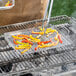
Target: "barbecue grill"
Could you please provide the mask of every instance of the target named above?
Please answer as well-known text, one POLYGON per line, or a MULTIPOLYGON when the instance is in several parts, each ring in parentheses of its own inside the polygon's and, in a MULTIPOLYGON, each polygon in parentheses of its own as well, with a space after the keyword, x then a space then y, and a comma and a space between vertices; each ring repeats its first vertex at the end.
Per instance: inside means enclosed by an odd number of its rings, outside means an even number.
MULTIPOLYGON (((76 68, 76 39, 75 40, 76 36, 76 31, 75 29, 76 19, 69 17, 65 15, 62 16, 51 17, 50 19, 50 22, 48 27, 50 26, 55 28, 55 29, 59 31, 59 33, 63 35, 63 36, 62 40, 63 38, 64 44, 61 46, 59 45, 53 48, 49 47, 51 48, 39 49, 39 51, 35 52, 30 52, 30 53, 28 52, 23 55, 20 54, 13 49, 9 44, 8 40, 5 38, 9 36, 9 32, 14 33, 14 31, 20 31, 20 32, 25 30, 28 34, 29 27, 30 29, 37 28, 39 25, 40 27, 43 23, 44 21, 45 25, 48 19, 42 20, 43 19, 30 21, 29 22, 25 22, 14 24, 4 26, 0 26, 0 76, 19 76, 27 73, 29 74, 31 73, 35 75, 38 74, 40 76, 39 74, 41 74, 41 76, 48 76, 46 75, 50 76, 50 74, 57 74, 67 71, 75 70, 76 68)), ((32 49, 33 51, 33 48, 32 49)))

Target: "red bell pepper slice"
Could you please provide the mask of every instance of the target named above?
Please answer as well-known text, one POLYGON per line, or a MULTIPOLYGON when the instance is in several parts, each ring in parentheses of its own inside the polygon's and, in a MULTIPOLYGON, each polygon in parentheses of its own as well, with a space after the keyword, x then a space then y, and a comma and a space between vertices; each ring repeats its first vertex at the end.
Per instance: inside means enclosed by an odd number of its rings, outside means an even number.
POLYGON ((63 42, 61 39, 60 35, 58 33, 58 38, 60 43, 62 44, 63 42))
POLYGON ((18 45, 18 42, 17 44, 16 39, 14 39, 13 42, 15 45, 18 45))
POLYGON ((39 47, 38 45, 36 48, 35 46, 35 52, 39 47))
POLYGON ((38 45, 41 45, 43 43, 44 44, 48 44, 46 43, 52 42, 51 38, 49 41, 46 41, 38 42, 38 45))
POLYGON ((33 43, 27 40, 22 40, 23 43, 28 43, 32 45, 33 45, 33 43))

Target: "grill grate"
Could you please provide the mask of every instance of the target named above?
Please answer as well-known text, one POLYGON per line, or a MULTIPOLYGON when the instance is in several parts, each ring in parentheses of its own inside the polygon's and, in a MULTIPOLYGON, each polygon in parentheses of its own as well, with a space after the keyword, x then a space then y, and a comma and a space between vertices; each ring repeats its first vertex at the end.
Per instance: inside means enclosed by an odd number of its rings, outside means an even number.
MULTIPOLYGON (((53 26, 54 25, 55 25, 54 29, 55 27, 59 32, 60 33, 63 35, 63 38, 67 44, 64 46, 57 47, 53 48, 43 49, 38 49, 41 51, 34 53, 35 52, 30 53, 26 53, 26 55, 21 55, 17 53, 19 52, 17 52, 10 46, 9 45, 4 36, 5 35, 1 35, 0 38, 0 73, 1 71, 3 75, 3 72, 8 72, 9 70, 9 68, 10 67, 6 67, 8 63, 8 66, 10 66, 13 68, 10 68, 11 72, 10 70, 10 74, 14 73, 12 72, 20 72, 24 70, 26 71, 26 72, 31 70, 32 71, 40 70, 43 69, 55 67, 60 66, 66 64, 68 64, 76 62, 76 47, 71 43, 73 43, 70 38, 74 33, 75 35, 75 31, 74 31, 71 29, 69 28, 73 28, 70 23, 70 18, 66 16, 61 16, 59 17, 55 17, 50 19, 53 26), (64 31, 65 29, 65 33, 64 31)), ((16 24, 12 24, 12 27, 11 25, 5 26, 1 26, 0 29, 0 34, 4 34, 3 33, 12 31, 25 29, 28 30, 25 28, 30 28, 34 26, 37 27, 38 25, 42 25, 42 20, 34 20, 36 21, 28 22, 20 23, 16 24)), ((46 18, 45 22, 45 24, 47 20, 46 18)))

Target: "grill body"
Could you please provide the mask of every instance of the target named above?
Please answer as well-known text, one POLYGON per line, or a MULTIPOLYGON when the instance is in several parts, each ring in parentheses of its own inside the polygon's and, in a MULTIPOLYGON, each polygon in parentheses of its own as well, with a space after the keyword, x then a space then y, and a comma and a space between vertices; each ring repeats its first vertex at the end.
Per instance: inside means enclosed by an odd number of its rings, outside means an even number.
POLYGON ((25 55, 21 55, 12 48, 9 44, 8 40, 6 40, 6 35, 8 38, 9 34, 8 32, 14 33, 14 31, 19 31, 19 30, 23 32, 24 28, 28 34, 28 32, 27 32, 29 28, 32 29, 33 27, 36 28, 39 26, 41 26, 44 21, 46 25, 46 23, 47 19, 43 21, 44 20, 36 20, 28 22, 19 23, 10 25, 2 26, 0 28, 0 35, 1 33, 0 38, 0 76, 7 76, 5 75, 10 76, 8 75, 13 76, 19 76, 30 72, 35 75, 37 74, 41 74, 43 76, 47 76, 45 75, 49 74, 49 76, 52 74, 56 74, 61 73, 66 71, 75 70, 76 68, 75 69, 76 61, 76 32, 75 30, 76 26, 75 28, 76 20, 73 18, 71 18, 67 16, 56 16, 58 17, 54 17, 50 18, 50 22, 51 24, 49 25, 54 25, 50 27, 53 27, 59 31, 59 34, 60 32, 63 36, 63 39, 65 43, 61 46, 59 44, 59 47, 50 48, 44 49, 38 49, 41 51, 34 53, 35 52, 26 53, 25 55), (5 33, 7 34, 4 34, 5 33))

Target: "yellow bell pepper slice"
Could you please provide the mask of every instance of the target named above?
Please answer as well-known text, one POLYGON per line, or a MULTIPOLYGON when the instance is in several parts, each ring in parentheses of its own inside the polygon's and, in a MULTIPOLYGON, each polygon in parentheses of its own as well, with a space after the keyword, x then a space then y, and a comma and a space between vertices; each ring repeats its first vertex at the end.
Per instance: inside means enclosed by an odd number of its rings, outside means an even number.
POLYGON ((19 47, 31 47, 33 45, 27 45, 29 46, 25 45, 19 45, 19 47))
POLYGON ((47 37, 55 32, 56 32, 58 36, 58 31, 54 29, 52 30, 44 32, 49 35, 45 36, 47 37))
POLYGON ((46 28, 39 27, 40 31, 44 31, 45 29, 46 28))
POLYGON ((40 39, 35 38, 31 35, 30 34, 30 38, 31 40, 29 41, 36 42, 40 42, 40 39))
POLYGON ((10 1, 8 1, 5 5, 5 7, 9 6, 10 1))
POLYGON ((19 44, 22 44, 27 46, 28 45, 30 44, 28 43, 24 43, 17 41, 15 41, 19 44))
POLYGON ((18 37, 13 35, 11 36, 15 39, 20 39, 20 40, 24 38, 22 37, 18 37))
POLYGON ((25 49, 25 50, 20 53, 23 54, 29 50, 31 48, 29 48, 25 49))
POLYGON ((16 50, 26 49, 28 47, 15 47, 16 50))
POLYGON ((47 34, 51 32, 53 33, 58 31, 56 30, 51 28, 47 28, 45 34, 47 34))

